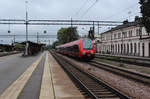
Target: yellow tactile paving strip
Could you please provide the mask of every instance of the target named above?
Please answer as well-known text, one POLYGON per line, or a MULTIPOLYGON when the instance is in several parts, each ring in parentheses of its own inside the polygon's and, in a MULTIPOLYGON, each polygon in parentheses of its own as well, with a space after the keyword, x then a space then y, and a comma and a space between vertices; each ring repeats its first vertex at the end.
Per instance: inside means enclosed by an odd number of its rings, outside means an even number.
POLYGON ((42 79, 42 83, 40 92, 40 96, 39 99, 54 99, 53 87, 51 74, 50 70, 51 72, 50 68, 49 63, 48 53, 46 53, 46 58, 44 66, 44 70, 42 79))
POLYGON ((24 73, 15 81, 1 94, 0 99, 17 99, 17 97, 18 97, 20 93, 23 89, 25 85, 31 76, 33 72, 41 60, 43 56, 43 53, 34 63, 30 65, 24 73))

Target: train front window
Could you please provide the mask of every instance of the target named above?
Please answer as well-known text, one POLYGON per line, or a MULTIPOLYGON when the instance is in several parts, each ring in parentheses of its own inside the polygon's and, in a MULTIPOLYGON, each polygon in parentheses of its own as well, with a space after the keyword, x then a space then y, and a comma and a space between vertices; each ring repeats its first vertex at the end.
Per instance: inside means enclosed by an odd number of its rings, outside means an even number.
POLYGON ((82 40, 83 48, 83 49, 88 50, 92 49, 92 41, 89 39, 84 39, 82 40))

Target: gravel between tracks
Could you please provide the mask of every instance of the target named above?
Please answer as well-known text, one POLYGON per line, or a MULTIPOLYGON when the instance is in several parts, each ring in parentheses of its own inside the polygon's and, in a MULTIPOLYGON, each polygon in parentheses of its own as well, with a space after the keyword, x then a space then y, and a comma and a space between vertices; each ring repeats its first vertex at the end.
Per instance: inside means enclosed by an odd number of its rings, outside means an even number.
POLYGON ((67 56, 61 56, 63 57, 69 61, 75 64, 86 71, 87 71, 92 74, 96 76, 100 79, 106 82, 112 86, 125 93, 135 99, 150 99, 150 87, 145 85, 141 83, 136 82, 122 77, 111 73, 95 67, 91 67, 89 64, 81 62, 76 61, 72 59, 65 57, 67 56))
POLYGON ((126 69, 131 70, 135 72, 138 71, 136 72, 140 72, 144 74, 149 74, 150 76, 150 67, 146 67, 142 66, 139 65, 139 66, 131 64, 122 63, 114 61, 103 59, 98 58, 94 59, 94 60, 102 62, 109 64, 115 64, 115 66, 121 67, 126 69), (120 66, 121 63, 123 66, 120 66))

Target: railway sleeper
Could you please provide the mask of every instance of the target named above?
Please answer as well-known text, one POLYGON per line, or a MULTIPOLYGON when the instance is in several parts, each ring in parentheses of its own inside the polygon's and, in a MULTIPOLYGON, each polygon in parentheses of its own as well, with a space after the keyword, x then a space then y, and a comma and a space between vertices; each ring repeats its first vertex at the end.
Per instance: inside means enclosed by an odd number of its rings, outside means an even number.
POLYGON ((101 95, 96 95, 100 98, 113 98, 118 97, 118 96, 114 94, 110 95, 103 95, 99 94, 101 95))
POLYGON ((105 89, 107 90, 103 89, 105 90, 93 89, 91 89, 92 93, 93 91, 97 92, 95 91, 100 92, 106 92, 110 90, 105 89))

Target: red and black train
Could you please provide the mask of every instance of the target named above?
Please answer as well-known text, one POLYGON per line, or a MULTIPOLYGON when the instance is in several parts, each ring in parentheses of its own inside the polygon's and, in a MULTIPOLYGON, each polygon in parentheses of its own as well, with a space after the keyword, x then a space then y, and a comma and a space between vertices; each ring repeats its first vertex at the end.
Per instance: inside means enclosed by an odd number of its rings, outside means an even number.
POLYGON ((70 56, 75 57, 86 60, 92 60, 95 56, 95 50, 93 41, 87 38, 83 38, 72 42, 67 43, 62 45, 56 46, 56 51, 62 54, 63 54, 70 56))

